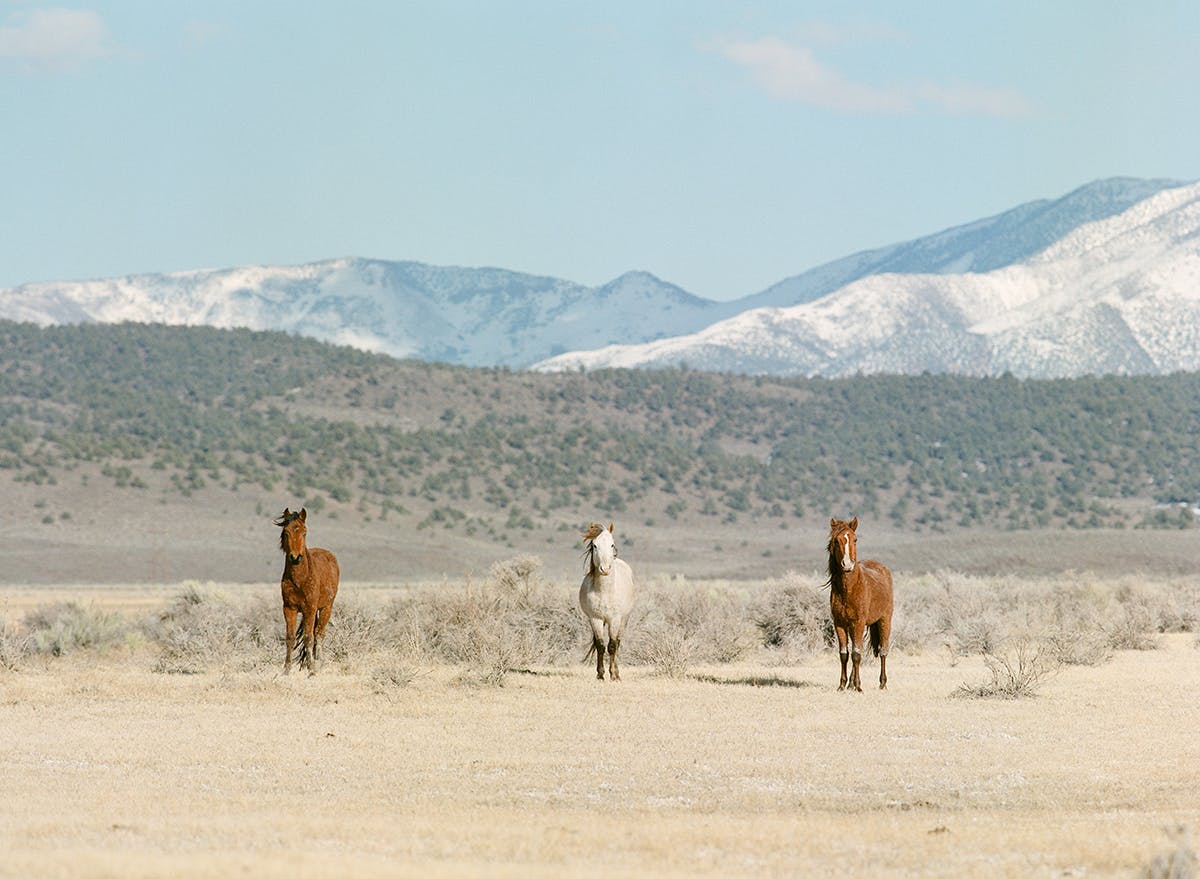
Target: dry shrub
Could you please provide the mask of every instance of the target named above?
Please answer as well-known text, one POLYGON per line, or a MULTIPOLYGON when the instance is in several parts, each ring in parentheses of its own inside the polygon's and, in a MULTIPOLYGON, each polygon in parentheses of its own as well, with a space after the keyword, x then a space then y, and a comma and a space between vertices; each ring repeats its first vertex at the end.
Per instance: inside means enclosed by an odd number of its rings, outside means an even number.
POLYGON ((946 643, 939 610, 926 592, 912 589, 907 581, 896 584, 894 595, 894 613, 890 641, 890 648, 911 654, 917 654, 932 646, 939 646, 946 643))
POLYGON ((1098 629, 1089 627, 1048 629, 1041 638, 1051 656, 1063 665, 1092 666, 1101 665, 1111 659, 1113 651, 1108 639, 1103 632, 1098 629))
POLYGON ((535 557, 521 557, 493 564, 486 581, 477 586, 468 581, 465 589, 442 593, 429 592, 395 603, 390 614, 414 633, 423 652, 434 659, 468 667, 461 678, 466 684, 501 685, 508 672, 559 661, 580 648, 580 615, 574 608, 572 597, 550 587, 541 576, 541 560, 535 557))
POLYGON ((931 629, 945 642, 954 661, 959 655, 996 655, 1017 638, 1037 637, 1048 654, 1062 663, 1096 665, 1109 659, 1114 650, 1156 648, 1155 634, 1167 619, 1180 626, 1190 617, 1185 592, 1171 593, 1162 586, 1122 583, 1114 589, 1072 572, 1053 579, 978 578, 943 571, 908 585, 916 595, 905 601, 927 602, 939 619, 931 629))
POLYGON ((926 585, 926 605, 934 620, 930 629, 949 649, 952 656, 993 654, 1018 633, 1028 631, 1030 612, 1028 597, 1022 595, 1022 584, 1005 578, 981 579, 950 571, 939 571, 931 576, 932 582, 926 585))
POLYGON ((0 670, 14 671, 20 668, 27 656, 33 652, 34 647, 28 633, 6 619, 0 620, 0 670))
POLYGON ((975 698, 999 698, 1014 699, 1036 695, 1045 680, 1059 670, 1060 664, 1054 656, 1044 645, 1024 639, 1011 648, 1000 652, 984 652, 984 662, 990 674, 990 680, 974 685, 964 683, 954 692, 957 696, 975 698))
POLYGON ((1200 590, 1194 580, 1175 580, 1167 583, 1161 591, 1160 600, 1156 609, 1156 629, 1161 632, 1200 632, 1200 590))
POLYGON ((385 695, 395 689, 407 687, 423 673, 419 665, 406 656, 401 655, 386 661, 376 663, 368 673, 372 691, 378 694, 385 695))
POLYGON ((280 659, 283 643, 282 618, 275 603, 263 595, 235 600, 213 586, 203 587, 194 582, 185 584, 182 590, 151 626, 149 633, 161 648, 153 669, 158 672, 193 674, 228 665, 248 670, 280 659))
POLYGON ((793 647, 810 652, 834 646, 835 639, 829 604, 828 590, 815 578, 801 576, 794 572, 788 572, 781 580, 768 583, 763 596, 751 607, 751 620, 760 633, 762 643, 768 647, 793 647))
POLYGON ((34 652, 60 657, 76 650, 103 650, 122 643, 131 631, 119 614, 105 611, 92 605, 85 606, 71 601, 38 608, 25 615, 24 626, 34 652))
POLYGON ((1150 650, 1158 648, 1153 611, 1145 602, 1137 600, 1119 600, 1106 620, 1101 623, 1101 628, 1105 635, 1107 645, 1115 650, 1150 650))
POLYGON ((1156 856, 1144 873, 1147 879, 1195 879, 1200 876, 1200 858, 1193 846, 1190 828, 1180 825, 1170 833, 1175 839, 1175 846, 1171 851, 1156 856))
POLYGON ((649 666, 654 673, 674 678, 680 678, 686 675, 689 669, 697 660, 697 642, 682 630, 661 619, 651 619, 640 625, 634 648, 629 651, 629 660, 635 664, 649 666))
POLYGON ((673 677, 682 677, 692 664, 724 664, 737 661, 759 644, 760 638, 749 618, 745 600, 737 593, 689 583, 681 577, 645 591, 638 599, 638 606, 626 632, 624 656, 632 663, 649 666, 657 673, 673 677))
POLYGON ((353 595, 342 595, 335 602, 321 647, 321 657, 344 665, 356 663, 381 652, 404 651, 399 628, 395 620, 389 618, 384 610, 353 595))

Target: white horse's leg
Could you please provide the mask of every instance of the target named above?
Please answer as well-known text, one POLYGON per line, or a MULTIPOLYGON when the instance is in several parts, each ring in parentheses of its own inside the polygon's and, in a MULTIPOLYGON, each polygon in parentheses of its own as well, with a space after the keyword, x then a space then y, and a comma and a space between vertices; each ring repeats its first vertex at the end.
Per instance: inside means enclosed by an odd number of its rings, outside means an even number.
POLYGON ((610 625, 608 645, 609 663, 609 674, 610 680, 616 681, 620 680, 619 668, 617 662, 617 653, 620 645, 621 633, 623 626, 623 621, 615 626, 610 625))
POLYGON ((597 658, 597 676, 599 680, 604 680, 604 662, 606 649, 605 646, 604 629, 605 625, 603 619, 595 618, 591 618, 590 622, 593 634, 593 643, 597 658))

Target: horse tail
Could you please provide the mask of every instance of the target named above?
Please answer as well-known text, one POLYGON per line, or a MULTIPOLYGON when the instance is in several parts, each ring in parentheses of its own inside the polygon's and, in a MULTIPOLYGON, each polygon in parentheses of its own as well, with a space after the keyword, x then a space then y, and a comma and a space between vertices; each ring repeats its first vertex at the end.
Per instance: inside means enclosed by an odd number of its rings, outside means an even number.
POLYGON ((589 662, 592 657, 596 651, 596 644, 594 639, 587 652, 580 662, 585 663, 589 662))
POLYGON ((870 646, 874 656, 878 657, 880 655, 882 636, 882 620, 879 620, 869 626, 870 646))

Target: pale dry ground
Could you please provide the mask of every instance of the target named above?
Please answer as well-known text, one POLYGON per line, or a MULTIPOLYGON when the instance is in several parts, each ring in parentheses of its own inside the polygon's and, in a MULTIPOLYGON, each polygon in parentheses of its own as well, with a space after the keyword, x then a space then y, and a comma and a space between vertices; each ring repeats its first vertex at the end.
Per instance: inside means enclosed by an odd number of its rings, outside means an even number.
MULTIPOLYGON (((155 489, 114 489, 96 465, 84 465, 52 486, 14 481, 14 470, 0 472, 0 585, 176 583, 186 580, 277 584, 283 564, 273 517, 299 499, 245 484, 235 491, 212 482, 188 497, 155 489)), ((309 519, 309 542, 336 552, 346 581, 409 581, 484 575, 495 561, 526 553, 543 557, 548 575, 578 581, 580 543, 576 530, 589 519, 615 521, 621 552, 640 576, 681 574, 702 579, 764 579, 792 570, 815 571, 824 569, 829 515, 850 515, 851 510, 813 512, 808 521, 745 518, 729 524, 705 515, 677 521, 639 511, 578 510, 570 526, 540 517, 534 530, 511 529, 467 535, 461 530, 417 527, 428 511, 426 500, 405 497, 413 512, 366 520, 350 505, 331 504, 309 519)), ((883 517, 871 517, 860 525, 861 551, 909 574, 948 569, 971 574, 1035 575, 1073 570, 1105 575, 1151 571, 1161 574, 1200 574, 1200 530, 1063 530, 1056 527, 1022 533, 976 528, 942 534, 890 526, 883 517)), ((466 509, 472 515, 494 516, 484 509, 466 509)))
POLYGON ((370 661, 324 667, 316 677, 281 677, 273 670, 177 676, 151 673, 147 650, 39 661, 0 680, 0 876, 155 876, 462 875, 567 876, 624 875, 1132 876, 1173 845, 1166 831, 1180 824, 1200 829, 1200 651, 1189 634, 1160 636, 1161 650, 1119 653, 1100 667, 1066 667, 1031 700, 997 701, 951 697, 957 685, 987 677, 976 656, 953 665, 941 650, 891 657, 888 692, 836 693, 836 660, 829 652, 780 667, 720 666, 674 681, 628 665, 622 684, 598 683, 586 666, 510 675, 501 689, 456 685, 454 669, 434 669, 406 687, 374 687, 370 661))

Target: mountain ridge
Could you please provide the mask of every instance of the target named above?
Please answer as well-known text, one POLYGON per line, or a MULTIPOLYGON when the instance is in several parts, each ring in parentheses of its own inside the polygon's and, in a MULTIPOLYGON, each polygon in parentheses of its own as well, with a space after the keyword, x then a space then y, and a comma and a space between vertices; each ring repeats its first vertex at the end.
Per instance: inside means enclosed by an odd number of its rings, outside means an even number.
MULTIPOLYGON (((730 301, 707 300, 644 271, 633 270, 595 288, 559 278, 492 267, 473 268, 434 266, 418 262, 342 257, 293 266, 251 266, 136 275, 97 280, 35 282, 0 291, 0 317, 39 324, 136 322, 284 331, 399 357, 477 366, 557 368, 555 357, 567 356, 572 367, 604 365, 592 353, 612 345, 657 344, 701 334, 761 307, 780 308, 815 302, 891 268, 912 275, 942 274, 1028 260, 1062 237, 1061 231, 1117 215, 1159 193, 1178 188, 1177 181, 1111 178, 1084 185, 1058 199, 1030 202, 996 215, 892 246, 859 252, 783 280, 761 292, 730 301)), ((689 365, 703 369, 798 369, 780 363, 778 353, 748 351, 713 360, 701 351, 685 358, 689 365)), ((810 348, 813 373, 839 374, 874 363, 893 368, 896 358, 865 357, 850 365, 825 366, 833 348, 798 328, 792 347, 810 348)), ((976 348, 975 342, 959 339, 959 347, 976 348)), ((934 366, 943 360, 927 353, 934 366)))
POLYGON ((751 309, 689 336, 565 355, 534 366, 546 370, 688 366, 707 370, 835 377, 863 372, 1001 374, 1048 378, 1110 373, 1167 372, 1200 368, 1200 184, 1165 189, 1117 214, 1079 226, 1027 260, 980 274, 870 274, 819 298, 796 306, 751 309))

